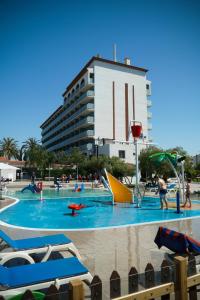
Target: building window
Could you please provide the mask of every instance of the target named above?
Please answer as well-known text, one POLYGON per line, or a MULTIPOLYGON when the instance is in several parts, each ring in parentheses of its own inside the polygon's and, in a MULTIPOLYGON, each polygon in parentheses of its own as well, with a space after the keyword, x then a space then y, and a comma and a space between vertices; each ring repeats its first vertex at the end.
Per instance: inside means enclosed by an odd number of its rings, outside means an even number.
POLYGON ((83 86, 85 84, 85 80, 83 78, 81 81, 81 84, 79 85, 83 86))
POLYGON ((146 89, 149 90, 150 88, 149 84, 146 84, 146 89))
POLYGON ((89 81, 90 83, 94 83, 94 73, 90 73, 89 76, 89 81))
POLYGON ((119 150, 119 158, 125 159, 125 150, 119 150))

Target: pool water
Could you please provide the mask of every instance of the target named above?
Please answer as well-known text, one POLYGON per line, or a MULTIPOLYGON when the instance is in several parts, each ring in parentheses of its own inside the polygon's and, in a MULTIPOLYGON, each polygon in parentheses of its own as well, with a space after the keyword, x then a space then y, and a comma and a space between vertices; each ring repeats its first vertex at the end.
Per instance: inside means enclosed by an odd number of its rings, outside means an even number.
MULTIPOLYGON (((110 192, 106 190, 96 189, 86 189, 82 192, 75 192, 71 189, 44 189, 42 195, 43 199, 63 198, 76 198, 93 197, 97 197, 95 196, 102 197, 107 196, 111 197, 111 193, 110 192)), ((39 199, 41 194, 37 193, 33 193, 27 190, 22 193, 21 191, 8 191, 6 195, 14 197, 21 199, 39 199)))
POLYGON ((32 228, 73 230, 74 229, 105 228, 105 227, 122 226, 132 224, 138 224, 159 221, 163 221, 200 216, 200 210, 185 210, 180 214, 175 214, 175 209, 163 210, 159 210, 160 204, 159 199, 155 197, 146 197, 143 199, 141 208, 135 208, 133 204, 122 204, 112 205, 112 197, 110 193, 106 191, 101 191, 87 190, 81 193, 76 193, 62 190, 58 191, 52 190, 45 190, 43 194, 44 201, 39 200, 39 195, 27 193, 26 195, 18 192, 11 193, 13 197, 20 198, 21 201, 5 210, 0 213, 0 220, 9 224, 22 227, 32 228), (68 206, 74 203, 78 204, 82 203, 86 207, 78 211, 76 216, 72 216, 71 210, 68 206))

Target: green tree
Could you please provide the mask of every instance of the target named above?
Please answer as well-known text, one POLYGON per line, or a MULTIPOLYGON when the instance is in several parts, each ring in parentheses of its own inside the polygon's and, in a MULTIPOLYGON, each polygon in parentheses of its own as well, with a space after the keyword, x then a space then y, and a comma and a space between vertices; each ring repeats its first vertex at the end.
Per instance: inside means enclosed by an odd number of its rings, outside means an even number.
POLYGON ((46 150, 40 145, 37 145, 26 151, 27 159, 26 164, 27 166, 40 172, 40 177, 44 177, 46 168, 47 169, 49 169, 50 165, 55 161, 55 155, 52 153, 50 153, 46 150))
POLYGON ((40 146, 38 146, 33 150, 35 157, 34 155, 35 164, 37 168, 38 171, 40 171, 40 177, 42 177, 42 179, 45 175, 45 170, 49 168, 51 163, 54 161, 54 155, 51 153, 47 152, 47 150, 46 150, 40 146))
POLYGON ((35 138, 29 137, 31 138, 29 138, 23 143, 24 145, 24 149, 27 151, 33 150, 34 148, 40 145, 39 141, 35 138))
POLYGON ((90 173, 94 174, 95 173, 99 174, 102 173, 103 169, 106 168, 108 169, 110 166, 110 160, 107 156, 103 155, 101 155, 97 158, 96 156, 91 157, 91 159, 87 159, 85 162, 82 166, 82 168, 84 168, 88 174, 90 173))
MULTIPOLYGON (((174 175, 173 171, 169 166, 168 162, 166 161, 161 162, 163 163, 158 163, 155 161, 150 160, 149 157, 153 154, 160 152, 177 153, 177 155, 184 156, 185 158, 185 164, 184 162, 186 176, 188 177, 192 176, 193 172, 193 169, 192 162, 191 158, 183 148, 179 146, 165 150, 153 146, 146 149, 142 150, 139 157, 141 173, 142 173, 142 177, 146 178, 151 178, 151 177, 153 173, 162 175, 168 178, 169 177, 174 177, 174 175)), ((176 169, 179 174, 181 171, 181 166, 177 165, 176 169)))
POLYGON ((195 170, 199 172, 200 172, 200 163, 199 163, 195 166, 195 170))
POLYGON ((25 145, 22 145, 18 151, 18 160, 23 161, 24 160, 25 150, 25 145))
POLYGON ((0 142, 0 150, 4 157, 5 157, 10 160, 12 157, 17 158, 18 156, 18 149, 17 142, 14 138, 6 137, 8 138, 3 138, 0 142))
POLYGON ((78 147, 74 147, 71 152, 68 156, 68 162, 71 164, 77 165, 77 164, 79 165, 84 162, 84 161, 86 158, 86 156, 80 151, 78 147))
POLYGON ((145 178, 147 181, 147 178, 151 178, 153 173, 157 173, 156 174, 160 171, 162 172, 163 170, 163 166, 156 166, 149 158, 151 155, 162 151, 162 149, 154 146, 151 146, 146 149, 144 149, 140 152, 139 159, 139 166, 141 173, 142 178, 145 178))
POLYGON ((34 138, 29 138, 23 143, 22 150, 21 148, 22 155, 24 160, 27 161, 28 166, 29 165, 34 164, 33 162, 33 158, 34 154, 35 153, 38 146, 40 145, 38 141, 34 138))
MULTIPOLYGON (((192 157, 190 156, 189 155, 186 150, 183 149, 183 147, 177 146, 178 147, 168 149, 165 151, 172 153, 172 152, 176 152, 178 155, 183 156, 185 157, 184 164, 185 173, 186 177, 191 178, 193 177, 195 172, 194 171, 193 163, 192 161, 192 157)), ((179 173, 180 171, 181 173, 181 168, 179 165, 177 168, 179 173)))
POLYGON ((130 184, 131 184, 133 175, 135 175, 135 167, 134 165, 125 163, 123 160, 118 157, 112 157, 108 159, 107 170, 111 173, 117 178, 121 180, 122 180, 123 177, 127 183, 130 184))
POLYGON ((41 158, 40 155, 41 155, 40 151, 40 147, 38 146, 34 148, 29 150, 26 150, 25 157, 26 155, 26 166, 33 168, 37 168, 38 162, 38 160, 39 162, 41 158))

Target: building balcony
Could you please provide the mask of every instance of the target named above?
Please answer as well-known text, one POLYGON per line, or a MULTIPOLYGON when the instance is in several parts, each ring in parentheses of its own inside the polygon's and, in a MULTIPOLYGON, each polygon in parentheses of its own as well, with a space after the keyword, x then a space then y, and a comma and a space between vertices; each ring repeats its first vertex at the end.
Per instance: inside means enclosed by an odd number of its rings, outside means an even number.
POLYGON ((68 95, 70 92, 70 96, 69 97, 65 97, 64 102, 64 104, 69 103, 75 99, 76 98, 80 96, 80 93, 82 93, 94 87, 94 78, 90 78, 89 75, 89 73, 86 74, 88 75, 84 77, 84 82, 80 83, 79 88, 77 89, 75 89, 75 86, 78 84, 76 83, 74 87, 70 89, 73 90, 74 88, 74 92, 72 94, 69 90, 68 95))
POLYGON ((88 143, 84 145, 80 145, 79 148, 82 152, 86 152, 94 150, 93 149, 93 144, 92 143, 88 143))
POLYGON ((82 139, 94 137, 94 130, 87 130, 83 132, 82 132, 78 135, 78 139, 82 139))
POLYGON ((147 80, 146 83, 146 94, 147 96, 151 96, 151 82, 147 80))
POLYGON ((147 100, 147 107, 151 107, 152 105, 152 101, 151 100, 147 100))
POLYGON ((55 145, 48 147, 47 145, 47 150, 49 151, 53 151, 58 150, 67 146, 71 146, 69 145, 72 144, 81 140, 87 139, 90 138, 94 138, 94 130, 88 130, 84 131, 79 133, 80 134, 75 135, 72 137, 63 141, 64 142, 59 142, 55 145))
POLYGON ((49 137, 53 135, 57 132, 61 130, 62 130, 63 127, 66 126, 72 122, 76 121, 79 117, 86 115, 89 113, 95 112, 94 111, 94 105, 93 103, 89 103, 83 106, 77 111, 69 117, 67 118, 61 123, 46 134, 45 133, 41 134, 43 135, 42 141, 47 139, 49 137))
POLYGON ((153 138, 151 137, 149 137, 148 140, 149 143, 153 143, 153 138))
POLYGON ((151 96, 151 90, 147 89, 146 90, 146 94, 147 96, 151 96))
POLYGON ((147 114, 147 118, 150 119, 152 118, 152 112, 148 111, 147 114))
POLYGON ((147 127, 148 130, 152 130, 152 124, 150 122, 147 127))
POLYGON ((76 108, 81 105, 88 102, 89 101, 94 98, 94 91, 87 91, 87 92, 81 95, 73 104, 68 107, 65 105, 64 105, 62 110, 63 110, 58 117, 54 120, 42 131, 42 135, 44 136, 47 131, 52 127, 57 125, 57 123, 62 122, 66 119, 66 115, 69 114, 73 113, 73 109, 75 111, 76 108))
POLYGON ((64 136, 66 136, 72 132, 73 132, 82 128, 87 127, 91 125, 94 125, 94 117, 89 116, 85 118, 81 120, 80 120, 76 123, 68 128, 63 130, 63 131, 57 134, 54 137, 50 138, 47 142, 46 140, 45 142, 46 138, 42 140, 43 142, 43 146, 45 147, 49 145, 47 144, 50 144, 55 141, 60 139, 64 136))
POLYGON ((89 78, 88 80, 88 84, 94 84, 94 78, 89 78))

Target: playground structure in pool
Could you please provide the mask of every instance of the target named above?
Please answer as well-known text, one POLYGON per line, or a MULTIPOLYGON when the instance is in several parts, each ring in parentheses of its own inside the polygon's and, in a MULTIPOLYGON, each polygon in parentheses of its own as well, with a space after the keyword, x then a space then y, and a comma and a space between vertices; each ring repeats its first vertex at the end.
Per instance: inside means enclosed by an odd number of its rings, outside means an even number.
MULTIPOLYGON (((105 170, 107 181, 102 175, 102 180, 104 187, 108 189, 111 193, 113 197, 112 204, 119 203, 130 203, 134 204, 137 208, 141 207, 143 195, 142 197, 139 186, 139 182, 138 153, 138 140, 141 136, 142 132, 142 123, 134 120, 130 122, 130 127, 134 142, 133 143, 135 146, 136 168, 136 184, 134 190, 134 196, 132 191, 123 184, 112 175, 105 170)), ((182 179, 182 189, 181 186, 181 182, 176 170, 178 163, 181 163, 182 173, 182 178, 184 179, 184 169, 183 160, 184 162, 185 157, 182 157, 176 153, 161 152, 152 155, 148 158, 159 163, 163 161, 167 161, 174 172, 178 182, 178 187, 176 195, 176 205, 177 213, 180 213, 180 197, 183 203, 184 200, 184 181, 182 179)), ((25 187, 22 191, 29 190, 33 193, 40 193, 40 200, 42 200, 42 182, 39 182, 37 186, 35 184, 31 184, 25 187)), ((77 182, 74 187, 74 192, 83 192, 85 188, 84 183, 79 186, 77 182)), ((74 208, 71 204, 72 215, 75 215, 74 211, 84 208, 84 205, 80 205, 74 204, 74 208)), ((58 181, 54 181, 55 187, 59 190, 62 186, 58 181)))
POLYGON ((37 186, 36 184, 30 184, 22 189, 21 191, 22 193, 27 190, 31 191, 33 193, 40 193, 42 190, 42 182, 38 182, 37 186))

